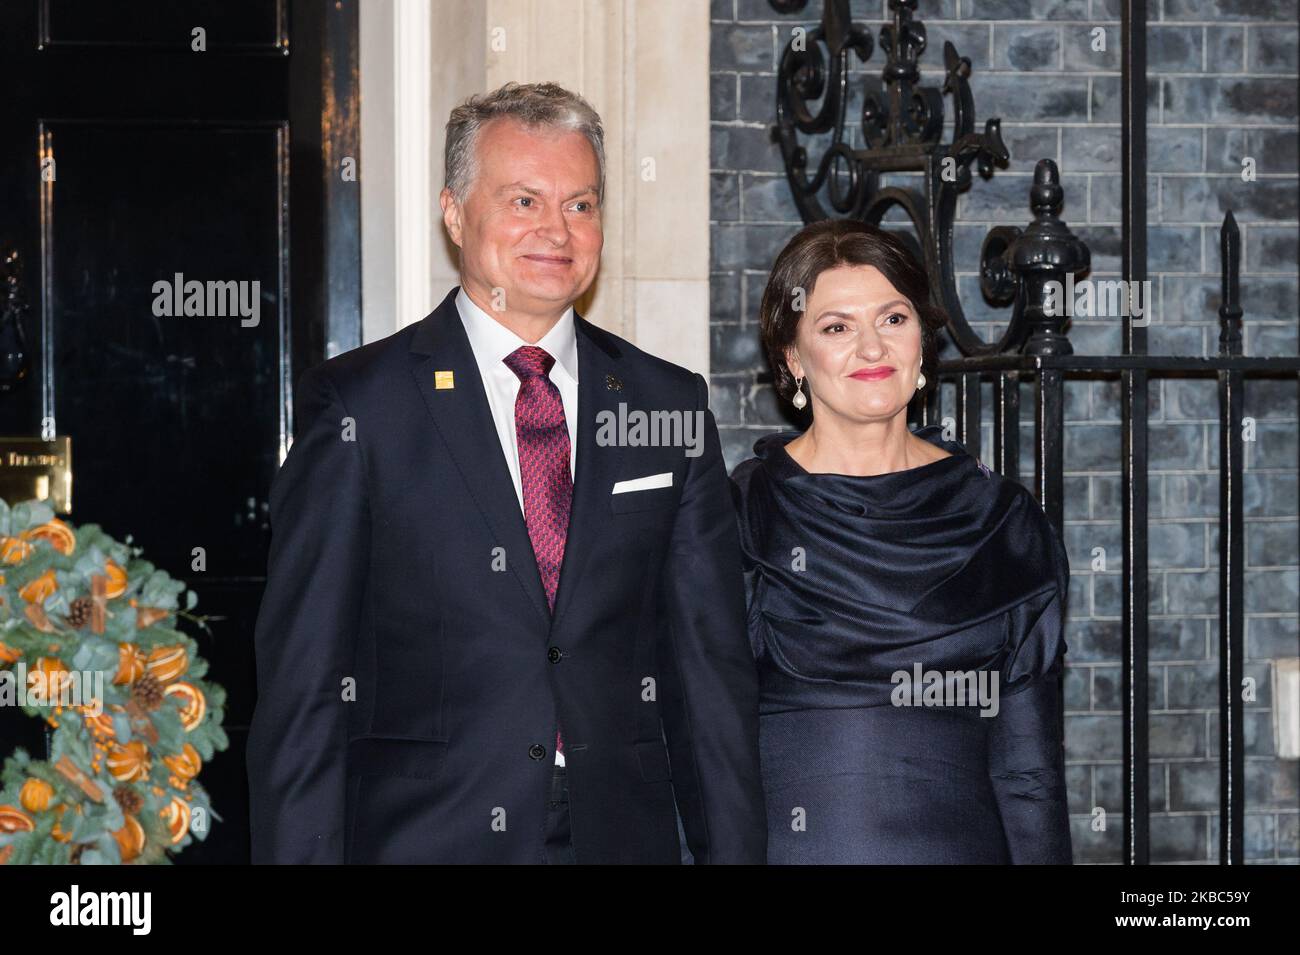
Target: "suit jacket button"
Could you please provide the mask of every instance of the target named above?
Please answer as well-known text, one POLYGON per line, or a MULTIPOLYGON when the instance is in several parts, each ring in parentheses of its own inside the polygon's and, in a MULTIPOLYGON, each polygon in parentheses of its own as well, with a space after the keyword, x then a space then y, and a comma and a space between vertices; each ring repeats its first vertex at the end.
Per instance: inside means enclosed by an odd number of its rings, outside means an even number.
POLYGON ((546 748, 540 744, 533 744, 528 751, 530 757, 534 760, 540 760, 544 758, 546 754, 546 748))
POLYGON ((563 655, 562 651, 557 647, 553 646, 548 649, 547 656, 548 660, 553 664, 559 663, 563 655))

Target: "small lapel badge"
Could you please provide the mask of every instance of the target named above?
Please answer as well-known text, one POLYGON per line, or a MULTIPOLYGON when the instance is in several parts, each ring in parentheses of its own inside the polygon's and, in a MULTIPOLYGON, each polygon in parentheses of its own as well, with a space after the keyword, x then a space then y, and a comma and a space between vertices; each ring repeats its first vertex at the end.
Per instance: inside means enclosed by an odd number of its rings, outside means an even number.
POLYGON ((454 389, 454 372, 451 370, 436 370, 434 375, 435 383, 435 389, 439 390, 448 389, 454 389))
POLYGON ((606 386, 608 390, 617 391, 621 391, 623 387, 621 380, 612 374, 607 374, 605 377, 606 386))

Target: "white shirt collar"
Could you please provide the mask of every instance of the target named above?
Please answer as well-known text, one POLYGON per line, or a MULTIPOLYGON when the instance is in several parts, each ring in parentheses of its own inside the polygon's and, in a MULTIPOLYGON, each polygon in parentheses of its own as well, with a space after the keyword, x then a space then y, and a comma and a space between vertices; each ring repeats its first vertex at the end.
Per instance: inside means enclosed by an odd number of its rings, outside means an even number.
MULTIPOLYGON (((520 347, 530 344, 476 305, 461 286, 455 300, 457 309, 481 371, 492 372, 505 367, 504 359, 520 347)), ((556 367, 574 382, 578 381, 578 367, 574 308, 570 305, 552 328, 536 344, 554 357, 556 367)))

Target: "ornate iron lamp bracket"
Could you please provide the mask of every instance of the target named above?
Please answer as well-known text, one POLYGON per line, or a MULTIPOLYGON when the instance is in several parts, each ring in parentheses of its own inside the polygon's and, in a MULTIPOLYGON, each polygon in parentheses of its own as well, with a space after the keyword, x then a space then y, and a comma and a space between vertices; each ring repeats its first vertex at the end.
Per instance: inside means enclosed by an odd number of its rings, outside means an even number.
MULTIPOLYGON (((975 132, 975 111, 969 81, 971 65, 949 41, 944 44, 945 79, 941 89, 920 86, 918 59, 927 44, 924 24, 913 18, 917 0, 889 0, 892 22, 879 30, 879 45, 888 56, 880 79, 867 79, 860 123, 863 148, 854 147, 845 136, 851 54, 866 63, 875 49, 871 32, 852 22, 848 0, 825 0, 820 25, 805 34, 797 30, 783 52, 778 71, 777 120, 771 134, 780 148, 793 198, 805 223, 836 217, 851 218, 878 225, 895 205, 911 219, 919 255, 930 277, 933 297, 946 308, 952 340, 966 356, 996 354, 1026 347, 1039 352, 1068 353, 1069 345, 1059 324, 1041 313, 1043 283, 1088 265, 1088 251, 1058 217, 1061 191, 1055 165, 1049 159, 1039 163, 1031 196, 1037 219, 1024 231, 1003 226, 991 230, 981 249, 981 287, 995 304, 1013 304, 1010 321, 998 341, 986 342, 969 324, 957 294, 952 245, 957 195, 970 185, 972 163, 984 179, 1010 158, 996 117, 986 121, 982 132, 975 132), (882 173, 922 172, 923 189, 879 185, 882 173), (814 167, 801 138, 830 133, 830 140, 814 167), (944 143, 944 95, 953 97, 952 140, 944 143)), ((769 0, 778 13, 803 11, 807 0, 769 0)))

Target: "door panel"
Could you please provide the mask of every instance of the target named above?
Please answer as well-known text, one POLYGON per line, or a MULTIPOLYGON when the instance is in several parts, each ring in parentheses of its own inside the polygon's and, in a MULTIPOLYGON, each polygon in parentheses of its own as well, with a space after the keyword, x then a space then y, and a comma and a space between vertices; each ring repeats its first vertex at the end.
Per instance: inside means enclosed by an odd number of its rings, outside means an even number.
POLYGON ((201 0, 132 0, 110 4, 100 0, 39 0, 39 38, 42 49, 61 49, 67 47, 122 47, 192 50, 193 29, 202 27, 207 51, 279 53, 288 48, 286 3, 261 0, 224 0, 218 3, 201 0))
POLYGON ((56 428, 74 443, 74 507, 77 514, 103 515, 105 529, 118 536, 133 532, 149 560, 177 575, 187 575, 193 548, 203 548, 209 577, 258 576, 267 545, 266 502, 286 427, 286 383, 278 373, 286 349, 287 209, 283 201, 288 175, 285 125, 74 123, 49 121, 41 128, 58 173, 48 207, 43 275, 48 284, 46 342, 54 357, 51 372, 56 428))

